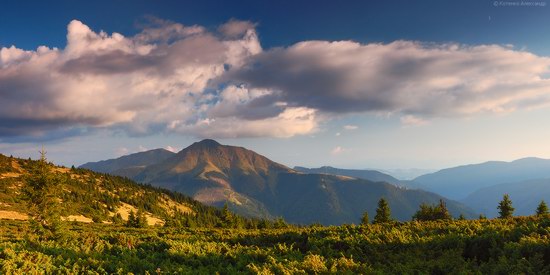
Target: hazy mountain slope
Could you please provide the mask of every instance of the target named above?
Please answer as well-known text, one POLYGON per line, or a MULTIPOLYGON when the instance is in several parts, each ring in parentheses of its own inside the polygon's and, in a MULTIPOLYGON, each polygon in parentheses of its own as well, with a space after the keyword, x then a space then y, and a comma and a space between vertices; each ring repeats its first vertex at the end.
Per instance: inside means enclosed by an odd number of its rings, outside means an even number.
MULTIPOLYGON (((409 220, 416 211, 420 203, 435 203, 444 198, 435 194, 419 190, 405 190, 386 183, 378 182, 372 182, 360 179, 348 178, 340 176, 316 174, 294 174, 284 173, 279 175, 279 182, 276 189, 278 206, 276 214, 281 215, 290 222, 305 223, 319 222, 325 224, 358 223, 362 214, 366 211, 374 218, 378 200, 382 197, 387 199, 392 210, 392 217, 402 221, 409 220)), ((456 202, 446 200, 448 207, 453 215, 457 216, 461 213, 471 217, 475 215, 470 209, 456 202)))
POLYGON ((110 174, 123 176, 131 178, 138 174, 147 166, 160 162, 174 155, 174 153, 164 149, 156 149, 147 151, 136 153, 120 157, 116 159, 112 159, 95 162, 89 162, 80 166, 80 168, 90 169, 90 170, 103 173, 110 173, 110 174))
POLYGON ((420 176, 410 183, 411 187, 419 188, 434 192, 446 197, 453 199, 463 199, 473 192, 481 188, 508 182, 517 182, 531 179, 550 178, 550 160, 535 158, 525 158, 510 162, 492 161, 479 164, 468 165, 445 169, 439 171, 431 174, 420 176))
POLYGON ((300 172, 312 174, 327 174, 347 176, 356 178, 365 179, 370 181, 379 182, 384 182, 400 186, 402 183, 397 179, 391 176, 375 170, 366 170, 350 169, 346 169, 336 168, 328 166, 324 166, 319 168, 308 168, 297 166, 293 169, 300 172))
POLYGON ((514 215, 533 215, 538 204, 543 200, 550 203, 550 179, 538 179, 519 182, 500 184, 480 189, 471 194, 462 201, 463 202, 481 213, 485 213, 488 217, 496 217, 498 214, 497 206, 499 202, 504 194, 509 194, 515 208, 514 215))
POLYGON ((371 170, 375 170, 389 175, 399 180, 405 181, 409 181, 414 179, 420 176, 431 173, 435 172, 438 170, 428 169, 410 168, 402 169, 398 169, 400 168, 396 169, 368 169, 371 170))
MULTIPOLYGON (((357 223, 362 213, 367 210, 374 214, 377 201, 383 196, 388 198, 396 217, 402 220, 409 220, 421 202, 435 203, 440 199, 438 195, 418 190, 405 190, 386 183, 376 182, 341 176, 301 173, 274 162, 254 152, 241 147, 221 145, 213 140, 204 140, 193 144, 168 159, 148 167, 135 177, 136 180, 187 194, 202 202, 219 206, 227 202, 236 212, 254 216, 262 216, 266 217, 281 216, 293 223, 306 223, 319 222, 326 224, 357 223)), ((454 214, 464 213, 471 216, 473 212, 456 202, 449 201, 448 206, 454 214)))

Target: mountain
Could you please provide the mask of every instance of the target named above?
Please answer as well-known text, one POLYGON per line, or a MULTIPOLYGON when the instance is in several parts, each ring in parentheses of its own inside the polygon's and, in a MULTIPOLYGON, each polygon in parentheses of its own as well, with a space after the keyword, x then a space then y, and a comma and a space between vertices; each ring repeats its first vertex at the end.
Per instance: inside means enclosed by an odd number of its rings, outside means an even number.
POLYGON ((346 176, 363 179, 376 182, 384 182, 399 186, 403 185, 401 181, 389 175, 380 172, 375 170, 364 170, 346 169, 336 168, 328 166, 324 166, 319 168, 307 168, 298 166, 294 166, 294 170, 305 173, 312 174, 328 174, 346 176))
MULTIPOLYGON (((84 222, 110 223, 116 221, 115 217, 119 215, 122 221, 127 220, 130 212, 143 212, 149 225, 162 225, 167 222, 177 221, 184 219, 189 223, 205 226, 212 226, 221 221, 222 215, 221 211, 216 208, 208 206, 181 194, 149 186, 139 184, 126 178, 93 172, 85 169, 72 169, 48 164, 48 169, 55 181, 59 184, 55 195, 59 202, 60 211, 63 219, 84 222)), ((9 157, 0 154, 0 219, 19 219, 23 220, 28 218, 27 199, 21 195, 26 184, 28 176, 32 176, 33 168, 39 162, 32 160, 28 160, 9 157)))
POLYGON ((436 172, 436 170, 426 169, 413 168, 409 168, 407 169, 369 169, 372 170, 376 170, 389 175, 400 180, 405 181, 409 181, 422 175, 428 174, 431 173, 436 172))
POLYGON ((538 205, 542 199, 550 203, 550 179, 537 179, 535 180, 529 180, 520 182, 500 184, 480 189, 471 194, 462 201, 463 202, 481 213, 485 213, 488 217, 494 217, 498 216, 497 206, 504 194, 509 194, 515 209, 514 215, 526 216, 527 215, 533 215, 538 205))
MULTIPOLYGON (((231 210, 241 214, 257 217, 274 217, 281 216, 291 223, 307 224, 317 222, 324 224, 358 223, 361 215, 365 210, 374 215, 378 200, 383 196, 388 200, 395 218, 409 221, 421 202, 435 203, 444 198, 435 194, 419 190, 406 190, 387 183, 370 181, 343 176, 320 174, 307 174, 288 168, 250 150, 240 147, 222 145, 215 141, 207 139, 193 144, 163 161, 146 167, 134 179, 141 182, 183 193, 210 205, 221 206, 227 203, 231 210)), ((456 217, 461 213, 473 217, 475 213, 458 202, 446 201, 450 210, 456 217)))
POLYGON ((533 179, 550 178, 550 160, 535 158, 525 158, 510 162, 496 161, 492 161, 479 164, 468 165, 445 169, 429 174, 418 177, 408 184, 410 187, 423 189, 434 192, 446 197, 457 200, 466 198, 470 194, 479 189, 482 188, 504 183, 525 181, 533 179))
POLYGON ((113 159, 96 162, 89 162, 80 166, 80 168, 89 169, 97 172, 106 173, 132 178, 141 172, 145 167, 162 161, 176 154, 164 149, 155 149, 151 150, 132 154, 113 159))

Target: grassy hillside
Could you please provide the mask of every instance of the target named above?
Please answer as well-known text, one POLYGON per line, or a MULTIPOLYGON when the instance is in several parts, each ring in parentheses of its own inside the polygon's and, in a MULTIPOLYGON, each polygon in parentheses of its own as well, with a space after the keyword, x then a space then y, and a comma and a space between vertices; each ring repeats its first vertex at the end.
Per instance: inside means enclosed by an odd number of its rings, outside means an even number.
POLYGON ((165 228, 132 229, 114 225, 96 224, 89 226, 74 223, 63 241, 28 241, 25 223, 20 221, 4 222, 0 225, 0 274, 41 274, 45 273, 82 274, 126 274, 130 272, 137 274, 222 274, 361 274, 550 274, 550 220, 546 218, 523 217, 505 220, 475 220, 467 221, 411 222, 396 224, 359 226, 319 227, 258 230, 165 228))
MULTIPOLYGON (((62 214, 62 219, 91 223, 121 223, 127 220, 130 212, 143 212, 149 225, 161 226, 167 223, 197 226, 216 226, 223 223, 224 215, 219 209, 204 205, 186 196, 147 185, 138 184, 126 178, 93 172, 85 169, 71 169, 50 164, 48 166, 50 171, 58 182, 57 200, 62 214)), ((30 169, 37 161, 7 157, 0 154, 0 219, 27 219, 27 200, 22 191, 26 184, 30 169)), ((235 226, 255 226, 261 222, 256 220, 235 217, 235 226)))

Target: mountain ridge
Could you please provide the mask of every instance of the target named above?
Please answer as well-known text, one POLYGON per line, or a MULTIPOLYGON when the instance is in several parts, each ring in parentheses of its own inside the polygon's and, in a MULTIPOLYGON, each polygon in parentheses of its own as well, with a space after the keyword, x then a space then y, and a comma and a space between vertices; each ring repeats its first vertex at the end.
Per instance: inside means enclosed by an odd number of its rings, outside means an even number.
POLYGON ((88 169, 98 172, 105 173, 132 178, 147 166, 163 160, 175 154, 173 152, 160 148, 159 149, 155 149, 123 156, 117 158, 95 162, 88 162, 78 167, 88 169))
POLYGON ((324 166, 317 168, 308 168, 300 166, 295 166, 294 170, 305 173, 324 174, 329 174, 345 176, 364 179, 376 182, 386 182, 398 186, 402 186, 403 182, 392 176, 381 172, 376 170, 358 169, 349 169, 337 168, 330 166, 324 166))
POLYGON ((420 176, 409 182, 408 186, 412 188, 418 188, 437 193, 449 198, 458 200, 466 198, 470 194, 478 189, 509 182, 516 182, 534 179, 546 178, 550 178, 550 160, 546 159, 531 157, 527 157, 508 162, 502 161, 489 161, 477 164, 472 164, 464 165, 443 169, 436 172, 420 176))
MULTIPOLYGON (((290 222, 304 224, 318 222, 324 224, 357 223, 364 211, 374 214, 377 202, 382 197, 387 197, 390 205, 394 205, 394 216, 400 220, 409 220, 421 203, 435 203, 444 198, 436 194, 419 190, 408 190, 383 182, 377 182, 343 176, 320 174, 306 174, 270 160, 266 157, 242 147, 223 145, 208 139, 190 145, 171 157, 147 167, 133 178, 137 181, 183 193, 209 205, 220 206, 227 204, 233 211, 245 215, 257 217, 272 217, 281 216, 290 222)), ((457 216, 462 213, 471 218, 475 215, 472 210, 457 202, 447 200, 450 212, 457 216)))

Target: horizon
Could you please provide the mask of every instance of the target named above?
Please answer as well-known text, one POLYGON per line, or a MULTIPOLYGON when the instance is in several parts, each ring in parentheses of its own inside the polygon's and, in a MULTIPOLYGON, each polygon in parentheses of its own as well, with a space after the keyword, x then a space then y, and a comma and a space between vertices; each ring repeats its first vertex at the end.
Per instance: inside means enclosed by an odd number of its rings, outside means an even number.
POLYGON ((45 145, 50 160, 69 167, 157 148, 178 151, 203 138, 211 138, 223 144, 245 147, 287 166, 319 167, 324 166, 353 169, 421 169, 434 170, 489 161, 510 161, 530 157, 550 159, 550 128, 546 127, 550 109, 550 39, 541 26, 550 25, 549 9, 545 6, 508 6, 495 1, 358 3, 337 4, 324 0, 312 5, 305 1, 259 4, 252 1, 233 3, 167 1, 162 3, 135 0, 131 8, 124 2, 100 1, 91 3, 47 2, 4 4, 0 17, 0 153, 25 158, 37 158, 40 146, 45 145), (23 10, 28 11, 25 19, 17 16, 23 10))
MULTIPOLYGON (((473 165, 478 165, 493 162, 501 162, 510 163, 518 161, 531 159, 546 160, 550 160, 545 158, 533 157, 529 156, 510 160, 489 160, 473 163, 464 163, 453 166, 438 168, 421 168, 417 167, 403 168, 398 167, 394 168, 366 167, 345 167, 326 165, 313 166, 295 165, 289 165, 285 163, 277 162, 293 169, 299 167, 312 169, 328 167, 339 169, 364 170, 372 170, 381 172, 389 175, 401 180, 412 180, 417 177, 437 172, 448 169, 473 165)), ((214 139, 205 138, 205 139, 195 141, 192 143, 180 149, 171 147, 143 148, 134 152, 129 152, 112 158, 106 159, 94 160, 89 162, 77 164, 70 164, 54 163, 54 164, 66 167, 74 166, 79 167, 86 164, 118 159, 140 153, 157 150, 164 150, 176 154, 186 149, 196 143, 207 141, 213 141, 222 146, 227 146, 238 147, 250 150, 252 149, 233 144, 223 144, 214 139)), ((33 158, 29 156, 13 156, 23 159, 29 158, 39 160, 40 156, 33 158)), ((274 161, 268 156, 254 150, 252 151, 274 161)), ((38 151, 38 155, 42 152, 38 151)), ((44 147, 45 152, 47 153, 47 151, 44 147)))

